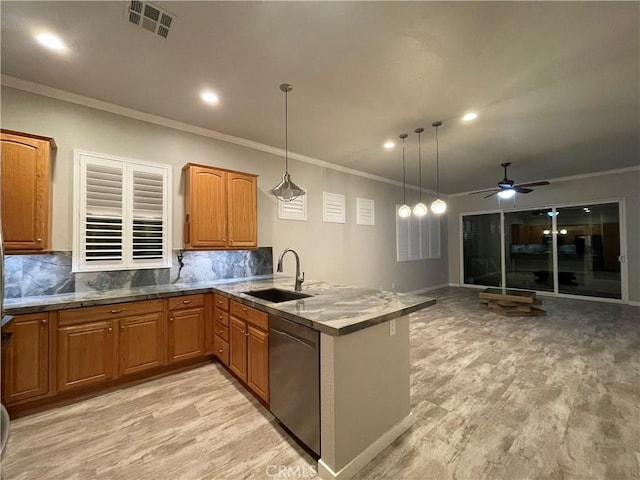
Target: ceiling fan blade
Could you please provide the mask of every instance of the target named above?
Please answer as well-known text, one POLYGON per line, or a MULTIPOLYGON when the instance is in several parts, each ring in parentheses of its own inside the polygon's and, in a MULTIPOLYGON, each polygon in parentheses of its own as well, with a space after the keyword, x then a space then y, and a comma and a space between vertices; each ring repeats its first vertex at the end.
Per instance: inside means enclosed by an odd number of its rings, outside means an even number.
POLYGON ((490 195, 486 195, 485 197, 482 198, 488 198, 493 196, 499 193, 499 191, 493 191, 495 192, 488 194, 490 195))
POLYGON ((538 182, 534 182, 526 183, 515 185, 515 187, 531 187, 548 185, 551 183, 547 181, 540 181, 538 182))
POLYGON ((521 186, 514 186, 513 188, 516 192, 525 194, 533 191, 533 189, 529 188, 524 188, 521 186))
POLYGON ((486 190, 471 192, 470 191, 469 195, 473 195, 483 193, 491 192, 495 192, 496 193, 500 191, 501 190, 495 189, 488 189, 486 190))

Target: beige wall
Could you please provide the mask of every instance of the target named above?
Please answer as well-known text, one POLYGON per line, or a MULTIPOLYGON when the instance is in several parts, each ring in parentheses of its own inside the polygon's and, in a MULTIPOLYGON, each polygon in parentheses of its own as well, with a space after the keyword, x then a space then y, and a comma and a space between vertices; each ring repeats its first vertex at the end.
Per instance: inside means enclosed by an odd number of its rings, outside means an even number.
MULTIPOLYGON (((626 213, 624 217, 626 224, 627 263, 629 292, 629 301, 640 302, 640 170, 565 181, 553 182, 548 186, 540 187, 530 194, 516 196, 515 208, 555 206, 578 202, 588 203, 604 200, 624 199, 626 213)), ((498 209, 498 201, 495 196, 484 200, 481 195, 467 195, 449 198, 449 222, 448 226, 449 250, 449 278, 452 283, 460 283, 460 213, 498 209)), ((513 201, 503 202, 503 206, 513 206, 513 201)))
MULTIPOLYGON (((3 86, 1 101, 1 123, 4 128, 53 137, 58 146, 54 175, 53 247, 57 250, 72 250, 72 202, 73 148, 131 158, 169 164, 173 171, 173 249, 180 248, 182 244, 183 200, 181 169, 186 162, 206 164, 258 174, 259 245, 273 247, 275 257, 288 246, 300 252, 303 268, 307 278, 388 290, 411 291, 447 283, 447 225, 442 223, 442 259, 396 263, 395 236, 395 204, 403 198, 401 189, 393 185, 297 161, 290 162, 290 172, 296 183, 308 189, 308 222, 278 220, 277 215, 277 201, 267 193, 280 179, 285 165, 282 157, 210 138, 3 86), (322 191, 345 194, 347 204, 347 223, 343 225, 322 223, 322 191), (376 225, 372 227, 355 225, 355 197, 375 199, 376 225)), ((292 258, 285 258, 285 273, 292 274, 294 267, 292 258)))

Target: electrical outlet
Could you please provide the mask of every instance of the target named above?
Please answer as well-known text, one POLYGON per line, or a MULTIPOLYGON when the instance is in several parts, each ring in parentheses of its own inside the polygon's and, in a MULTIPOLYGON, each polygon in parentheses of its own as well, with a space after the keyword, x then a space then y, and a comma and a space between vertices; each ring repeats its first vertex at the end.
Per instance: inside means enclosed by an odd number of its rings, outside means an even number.
POLYGON ((394 319, 393 318, 390 322, 389 326, 390 330, 390 336, 394 336, 396 333, 396 320, 394 319))

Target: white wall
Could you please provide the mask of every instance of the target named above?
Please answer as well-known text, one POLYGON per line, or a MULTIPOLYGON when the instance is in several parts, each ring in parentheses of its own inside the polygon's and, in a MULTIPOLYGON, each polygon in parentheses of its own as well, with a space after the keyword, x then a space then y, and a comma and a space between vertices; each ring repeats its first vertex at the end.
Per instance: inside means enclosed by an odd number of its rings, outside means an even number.
MULTIPOLYGON (((624 218, 626 222, 627 265, 628 271, 629 301, 640 302, 640 169, 621 173, 600 175, 600 176, 555 182, 548 186, 540 187, 530 194, 516 196, 515 207, 532 207, 557 206, 569 203, 580 202, 587 204, 598 201, 624 199, 626 210, 624 218)), ((460 283, 460 213, 499 209, 497 197, 483 199, 481 195, 466 195, 464 196, 450 197, 449 202, 449 278, 452 283, 460 283)), ((512 207, 513 201, 503 201, 503 208, 512 207)))
MULTIPOLYGON (((59 147, 54 169, 53 246, 54 250, 72 250, 72 200, 73 148, 137 159, 169 164, 173 171, 173 249, 182 247, 183 199, 182 166, 189 162, 205 164, 258 174, 258 234, 260 246, 272 246, 276 257, 284 248, 291 247, 299 252, 306 278, 345 284, 399 291, 413 291, 448 282, 446 221, 441 225, 442 259, 396 263, 395 230, 395 206, 402 198, 402 189, 393 185, 293 160, 289 169, 294 181, 308 190, 308 222, 278 220, 277 215, 277 200, 266 192, 280 181, 285 165, 282 157, 210 138, 7 87, 2 87, 1 108, 2 128, 53 137, 59 147), (343 225, 322 223, 322 191, 345 194, 347 204, 347 223, 343 225), (355 197, 375 199, 376 226, 355 225, 355 197)), ((285 258, 285 273, 292 274, 294 267, 292 258, 285 258)))

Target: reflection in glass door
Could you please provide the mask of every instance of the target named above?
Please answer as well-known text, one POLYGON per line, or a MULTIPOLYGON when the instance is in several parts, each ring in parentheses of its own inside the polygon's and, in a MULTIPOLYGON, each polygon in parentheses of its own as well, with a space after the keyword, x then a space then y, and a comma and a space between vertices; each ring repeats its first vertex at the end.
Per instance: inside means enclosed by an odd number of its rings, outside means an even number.
POLYGON ((618 203, 610 203, 596 205, 558 208, 556 237, 558 256, 558 293, 621 299, 621 270, 619 261, 620 251, 620 220, 618 203))
POLYGON ((537 209, 504 213, 505 246, 506 287, 511 288, 554 292, 552 229, 554 213, 552 209, 537 209))
POLYGON ((500 216, 499 212, 490 214, 468 215, 463 216, 463 255, 464 283, 491 286, 501 286, 501 239, 500 216))

